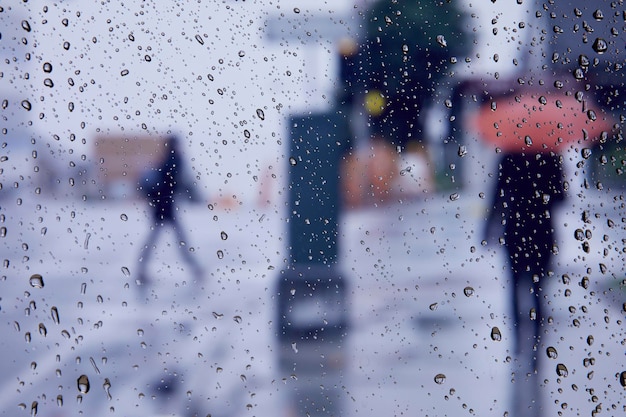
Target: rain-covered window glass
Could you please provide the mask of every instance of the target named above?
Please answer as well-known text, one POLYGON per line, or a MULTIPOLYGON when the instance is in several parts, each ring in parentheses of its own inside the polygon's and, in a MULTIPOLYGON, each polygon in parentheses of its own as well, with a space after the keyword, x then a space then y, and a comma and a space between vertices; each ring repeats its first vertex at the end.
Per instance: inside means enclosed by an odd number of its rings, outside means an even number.
POLYGON ((0 416, 405 416, 615 416, 625 414, 626 226, 624 124, 625 116, 626 6, 622 0, 475 1, 447 0, 325 0, 72 1, 25 0, 0 3, 0 354, 0 416))

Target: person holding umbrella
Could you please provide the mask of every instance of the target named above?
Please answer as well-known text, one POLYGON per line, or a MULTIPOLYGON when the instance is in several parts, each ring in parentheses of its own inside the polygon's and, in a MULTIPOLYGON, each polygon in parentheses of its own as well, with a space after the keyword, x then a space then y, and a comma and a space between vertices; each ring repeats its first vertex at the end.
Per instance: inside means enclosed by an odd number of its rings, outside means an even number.
POLYGON ((498 176, 491 208, 486 220, 485 238, 496 235, 494 228, 501 227, 503 234, 503 243, 507 253, 511 275, 510 289, 512 318, 514 327, 513 343, 515 356, 513 403, 515 416, 542 416, 539 367, 541 328, 544 318, 541 301, 545 280, 549 274, 550 262, 557 246, 553 221, 554 210, 564 199, 563 157, 557 153, 561 148, 576 142, 590 141, 604 130, 610 130, 609 121, 597 120, 597 115, 575 97, 542 91, 532 90, 503 96, 490 102, 480 110, 475 120, 478 133, 502 153, 498 166, 498 176))

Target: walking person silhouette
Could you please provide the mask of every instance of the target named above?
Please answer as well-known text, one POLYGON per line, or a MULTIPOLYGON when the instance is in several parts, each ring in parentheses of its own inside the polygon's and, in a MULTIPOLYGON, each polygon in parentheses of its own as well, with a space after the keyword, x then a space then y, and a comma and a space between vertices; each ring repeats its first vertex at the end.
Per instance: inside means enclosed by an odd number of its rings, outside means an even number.
POLYGON ((552 216, 555 205, 564 200, 563 175, 560 156, 553 153, 510 153, 503 156, 499 164, 499 174, 491 211, 488 217, 486 233, 487 237, 496 235, 492 229, 500 224, 504 226, 504 244, 508 257, 512 280, 510 286, 511 311, 514 327, 514 385, 513 398, 514 416, 540 416, 543 412, 541 401, 540 382, 538 371, 542 322, 544 318, 541 299, 552 256, 556 245, 552 216))
POLYGON ((178 248, 183 259, 190 268, 194 280, 201 280, 203 273, 201 266, 194 258, 188 248, 187 241, 183 228, 177 217, 178 209, 175 203, 176 197, 181 192, 191 192, 183 178, 184 164, 180 156, 179 141, 177 137, 171 136, 165 140, 165 153, 158 167, 151 169, 142 181, 140 186, 148 200, 152 218, 152 224, 146 240, 140 251, 138 266, 137 284, 144 287, 150 284, 152 280, 147 274, 149 262, 154 252, 159 235, 166 225, 171 226, 176 236, 178 248))

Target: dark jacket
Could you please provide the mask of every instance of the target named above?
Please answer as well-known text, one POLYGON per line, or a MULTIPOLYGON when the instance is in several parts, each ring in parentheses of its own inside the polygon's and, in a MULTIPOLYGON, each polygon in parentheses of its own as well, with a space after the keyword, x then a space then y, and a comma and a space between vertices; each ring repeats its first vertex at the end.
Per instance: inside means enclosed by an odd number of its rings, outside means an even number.
POLYGON ((563 176, 560 156, 553 154, 541 153, 543 154, 507 154, 502 157, 499 167, 499 174, 490 222, 495 222, 499 218, 504 224, 504 239, 514 273, 520 273, 526 271, 542 274, 547 270, 555 242, 552 213, 555 205, 564 199, 563 176))

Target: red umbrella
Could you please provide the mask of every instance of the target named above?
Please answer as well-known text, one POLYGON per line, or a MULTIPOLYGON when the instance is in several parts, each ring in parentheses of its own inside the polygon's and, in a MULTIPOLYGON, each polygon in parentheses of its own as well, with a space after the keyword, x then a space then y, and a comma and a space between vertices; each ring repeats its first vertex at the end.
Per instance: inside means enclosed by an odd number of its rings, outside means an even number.
POLYGON ((484 140, 506 152, 539 152, 556 151, 561 147, 593 140, 603 133, 612 130, 612 121, 585 101, 580 101, 573 96, 553 93, 535 91, 496 98, 486 105, 481 107, 473 119, 475 129, 484 140))

